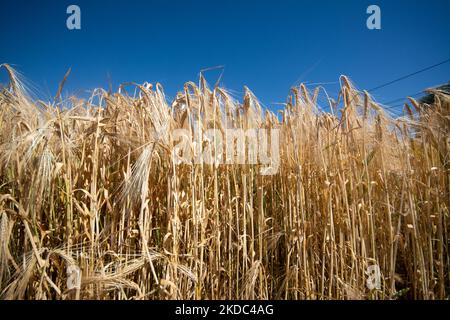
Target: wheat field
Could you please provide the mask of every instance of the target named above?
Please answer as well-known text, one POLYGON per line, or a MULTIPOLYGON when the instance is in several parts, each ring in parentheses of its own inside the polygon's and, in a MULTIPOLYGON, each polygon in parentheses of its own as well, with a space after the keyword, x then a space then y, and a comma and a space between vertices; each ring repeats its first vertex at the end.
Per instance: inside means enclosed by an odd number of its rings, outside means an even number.
MULTIPOLYGON (((359 91, 343 75, 339 95, 332 100, 321 87, 311 91, 303 85, 292 89, 284 109, 277 115, 263 107, 252 92, 246 88, 241 102, 224 88, 208 86, 202 77, 198 84, 189 81, 172 101, 168 101, 160 84, 133 84, 121 87, 116 93, 97 88, 89 99, 61 96, 64 79, 54 100, 45 102, 30 98, 16 72, 6 63, 1 70, 8 73, 11 82, 0 92, 0 299, 448 299, 450 294, 449 254, 450 160, 450 96, 434 90, 434 104, 426 105, 410 98, 401 117, 393 118, 364 91, 359 91), (187 162, 178 165, 174 159, 174 130, 182 128, 192 131, 194 124, 199 131, 254 128, 279 131, 279 167, 274 175, 261 175, 261 164, 210 164, 187 162), (369 289, 367 268, 379 265, 381 286, 369 289), (80 285, 71 288, 68 284, 71 267, 81 271, 80 285)), ((207 147, 202 143, 194 147, 201 150, 207 147)))

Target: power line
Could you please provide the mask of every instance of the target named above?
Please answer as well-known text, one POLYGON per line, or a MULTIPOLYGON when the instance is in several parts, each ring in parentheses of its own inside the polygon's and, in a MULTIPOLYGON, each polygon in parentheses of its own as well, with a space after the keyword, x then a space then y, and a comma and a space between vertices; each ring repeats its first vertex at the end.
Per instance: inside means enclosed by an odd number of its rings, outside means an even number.
MULTIPOLYGON (((444 64, 448 62, 450 62, 450 58, 425 68, 406 75, 399 78, 380 85, 369 90, 367 92, 371 93, 376 90, 380 89, 395 83, 401 81, 418 74, 427 71, 436 67, 444 64)), ((398 105, 386 108, 384 109, 389 109, 401 106, 403 105, 401 104, 399 105, 398 105)), ((357 95, 353 96, 350 102, 352 102, 356 96, 357 95)), ((395 102, 400 101, 400 98, 394 101, 395 102)), ((392 101, 389 103, 393 103, 393 101, 392 101)))
POLYGON ((386 105, 390 105, 394 103, 403 101, 407 99, 407 97, 416 97, 423 94, 422 90, 421 92, 416 93, 411 95, 406 95, 408 96, 402 97, 397 99, 382 103, 382 104, 386 105))
POLYGON ((443 61, 430 66, 425 68, 406 75, 399 78, 391 81, 368 90, 368 92, 372 93, 372 92, 390 85, 395 83, 401 81, 418 74, 429 70, 444 64, 450 62, 450 58, 443 61))
MULTIPOLYGON (((367 90, 368 93, 372 93, 374 91, 385 87, 395 83, 401 81, 418 74, 429 70, 444 64, 448 62, 450 62, 450 58, 425 68, 406 75, 399 78, 380 85, 369 90, 367 90)), ((403 106, 405 104, 400 104, 396 105, 384 108, 385 109, 387 110, 392 109, 403 106)), ((403 98, 399 98, 384 104, 388 104, 403 100, 403 98)), ((350 101, 350 103, 354 100, 357 95, 354 95, 350 101)), ((418 94, 410 95, 410 97, 412 97, 416 96, 422 93, 416 93, 418 94)))
MULTIPOLYGON (((404 80, 408 78, 421 73, 429 70, 444 64, 450 62, 450 58, 435 64, 422 69, 406 75, 373 88, 369 90, 368 91, 368 92, 372 92, 390 85, 404 80)), ((409 96, 403 98, 399 98, 382 104, 387 105, 400 101, 403 101, 407 99, 407 97, 415 97, 423 94, 423 92, 420 92, 413 95, 409 95, 409 96)), ((395 108, 401 107, 405 104, 404 103, 396 105, 383 108, 386 110, 396 109, 395 108)))
POLYGON ((385 110, 389 110, 404 106, 404 104, 399 104, 397 105, 396 105, 384 108, 385 110))
POLYGON ((391 106, 388 106, 394 103, 402 101, 402 102, 407 100, 409 96, 410 97, 414 97, 413 98, 426 94, 426 90, 438 88, 443 85, 436 85, 432 87, 430 87, 430 88, 420 92, 414 94, 408 95, 404 97, 401 97, 397 99, 382 103, 382 105, 386 105, 389 107, 385 107, 386 110, 393 109, 399 107, 404 106, 404 103, 391 106))

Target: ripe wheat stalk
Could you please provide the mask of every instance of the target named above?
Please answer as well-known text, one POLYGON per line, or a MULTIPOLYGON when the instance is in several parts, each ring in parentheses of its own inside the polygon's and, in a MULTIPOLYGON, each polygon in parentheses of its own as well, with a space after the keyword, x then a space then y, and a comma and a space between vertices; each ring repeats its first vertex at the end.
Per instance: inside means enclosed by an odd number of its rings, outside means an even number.
POLYGON ((0 293, 2 299, 398 299, 444 299, 449 297, 449 242, 450 170, 449 166, 450 96, 435 91, 435 103, 429 107, 411 99, 402 118, 392 119, 367 93, 357 91, 346 77, 342 77, 340 95, 334 100, 324 95, 331 113, 319 112, 320 88, 311 93, 303 85, 293 90, 281 115, 264 110, 252 92, 246 88, 242 103, 236 100, 223 88, 210 89, 202 78, 199 85, 187 83, 172 103, 168 103, 160 85, 137 85, 127 92, 123 86, 116 94, 97 89, 89 100, 61 97, 61 86, 53 102, 32 101, 11 66, 3 65, 10 77, 10 84, 0 91, 0 293), (174 164, 172 130, 183 128, 194 132, 194 124, 200 127, 199 136, 207 129, 260 128, 280 130, 280 167, 275 175, 261 175, 259 164, 233 164, 213 165, 193 163, 174 164), (377 289, 367 288, 367 267, 378 264, 381 271, 381 286, 377 289), (77 266, 81 272, 80 287, 68 288, 68 266, 77 266))

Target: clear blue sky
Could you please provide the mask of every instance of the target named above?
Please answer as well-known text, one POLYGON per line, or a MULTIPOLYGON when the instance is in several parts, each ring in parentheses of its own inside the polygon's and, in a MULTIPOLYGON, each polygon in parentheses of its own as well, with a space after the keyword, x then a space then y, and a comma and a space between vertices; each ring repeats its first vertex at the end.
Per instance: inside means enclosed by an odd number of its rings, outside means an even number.
MULTIPOLYGON (((53 96, 66 70, 71 66, 72 73, 65 87, 65 93, 75 93, 99 87, 107 88, 110 77, 115 89, 122 82, 162 82, 168 96, 172 98, 188 79, 197 81, 200 69, 225 64, 222 85, 239 93, 246 84, 268 108, 277 102, 284 102, 290 86, 301 81, 331 83, 324 86, 333 94, 337 91, 338 76, 345 73, 361 88, 368 89, 441 61, 450 58, 450 0, 407 1, 397 0, 382 1, 376 0, 308 1, 304 0, 282 1, 243 0, 239 1, 138 0, 118 1, 81 0, 35 1, 16 0, 2 2, 0 14, 0 63, 12 63, 46 99, 53 96), (81 31, 69 31, 66 27, 66 7, 75 3, 81 7, 81 31), (381 6, 382 29, 370 31, 366 27, 366 9, 371 3, 381 6)), ((450 81, 450 62, 437 68, 376 91, 375 96, 379 101, 384 102, 418 92, 424 88, 450 81)), ((214 71, 206 73, 208 81, 214 83, 220 72, 214 71)), ((5 72, 1 72, 0 81, 6 81, 5 72)))

